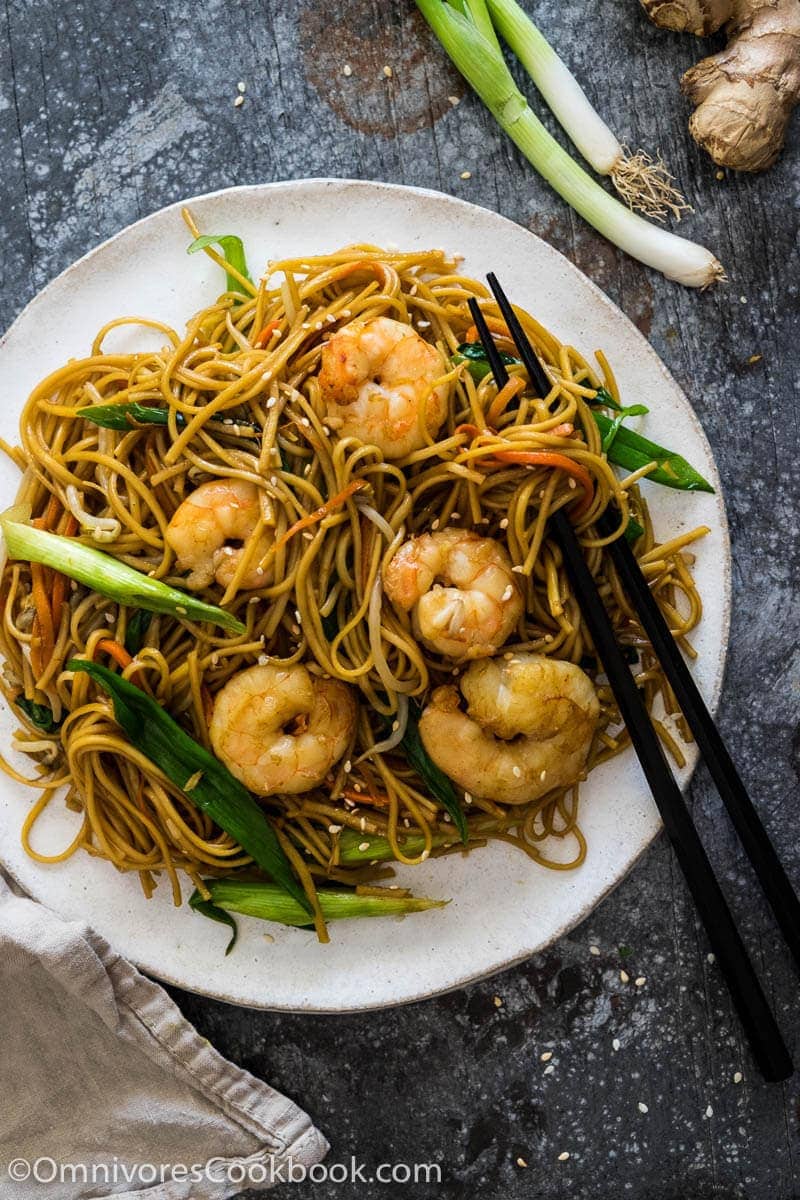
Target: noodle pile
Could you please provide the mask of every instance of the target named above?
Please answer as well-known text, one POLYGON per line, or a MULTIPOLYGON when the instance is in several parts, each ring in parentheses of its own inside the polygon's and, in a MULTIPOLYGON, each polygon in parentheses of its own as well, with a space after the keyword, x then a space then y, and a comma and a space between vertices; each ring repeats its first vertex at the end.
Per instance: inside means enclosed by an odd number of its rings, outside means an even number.
MULTIPOLYGON (((554 383, 541 400, 523 393, 521 366, 510 366, 512 381, 499 395, 491 376, 476 384, 465 361, 449 367, 450 412, 439 434, 402 461, 386 462, 376 448, 328 429, 317 376, 325 339, 351 321, 387 316, 410 324, 452 362, 460 343, 475 339, 466 301, 478 296, 502 351, 515 350, 483 285, 458 274, 455 262, 440 251, 390 252, 362 244, 327 255, 273 262, 258 287, 244 280, 190 320, 184 334, 141 317, 110 321, 96 336, 88 357, 70 361, 36 386, 21 415, 19 448, 5 448, 24 473, 18 499, 29 507, 40 526, 99 547, 153 578, 185 587, 164 536, 179 504, 202 482, 215 478, 247 480, 259 488, 262 519, 251 540, 273 527, 276 547, 261 589, 240 590, 248 552, 225 591, 213 582, 200 596, 235 613, 247 628, 241 637, 176 616, 151 615, 132 661, 122 648, 137 614, 40 565, 9 561, 3 570, 0 639, 5 697, 49 707, 54 725, 48 732, 26 718, 14 744, 33 759, 38 797, 23 826, 24 847, 37 861, 57 863, 81 849, 137 873, 148 897, 163 873, 180 903, 182 872, 203 892, 203 877, 228 874, 251 863, 248 856, 123 736, 108 700, 86 675, 65 671, 66 661, 79 655, 118 666, 207 748, 213 697, 236 672, 260 662, 301 663, 358 688, 359 714, 353 744, 322 787, 296 796, 272 796, 262 801, 302 879, 363 886, 392 874, 390 866, 361 855, 342 863, 342 837, 385 837, 394 860, 407 864, 462 849, 449 818, 396 747, 409 707, 459 672, 415 640, 409 619, 382 596, 382 569, 409 536, 439 528, 472 529, 506 547, 525 597, 525 614, 503 654, 527 649, 580 664, 596 682, 602 713, 586 771, 623 750, 628 740, 546 525, 550 512, 567 505, 618 635, 631 654, 648 708, 676 714, 677 706, 593 526, 611 502, 645 529, 634 550, 682 649, 693 655, 688 636, 702 615, 687 548, 703 529, 658 545, 635 475, 619 481, 606 460, 588 404, 600 382, 617 398, 608 362, 598 353, 599 371, 527 315, 519 314, 554 383), (37 819, 61 790, 82 822, 71 844, 52 857, 36 852, 32 835, 37 819), (80 415, 85 406, 133 401, 168 408, 167 426, 134 425, 127 431, 99 428, 80 415), (125 324, 151 331, 160 349, 127 354, 105 349, 109 333, 125 324), (557 452, 573 461, 574 473, 494 458, 493 449, 557 452), (285 538, 295 524, 327 505, 323 514, 285 538)), ((564 870, 582 863, 587 848, 578 823, 578 785, 523 806, 505 807, 479 796, 465 796, 470 848, 497 838, 514 844, 542 865, 564 870)), ((669 730, 660 718, 656 727, 678 763, 689 732, 678 715, 669 730)))

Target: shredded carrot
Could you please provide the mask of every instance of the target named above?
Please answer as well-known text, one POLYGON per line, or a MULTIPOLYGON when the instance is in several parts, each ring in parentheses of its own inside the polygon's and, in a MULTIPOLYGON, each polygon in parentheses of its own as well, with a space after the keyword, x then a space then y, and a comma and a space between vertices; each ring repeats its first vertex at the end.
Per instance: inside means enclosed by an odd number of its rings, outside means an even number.
MULTIPOLYGON (((53 572, 51 599, 51 605, 54 630, 57 630, 60 624, 62 609, 67 597, 68 577, 59 572, 53 572)), ((79 527, 76 519, 70 512, 63 529, 59 531, 63 536, 71 537, 76 534, 79 527)))
POLYGON ((319 522, 347 501, 354 493, 363 489, 368 485, 364 479, 352 481, 339 493, 327 501, 315 511, 294 523, 273 545, 273 553, 281 548, 297 533, 319 522))
POLYGON ((355 788, 345 788, 342 793, 344 797, 358 804, 366 804, 378 808, 384 808, 389 806, 390 802, 389 797, 382 793, 375 794, 357 791, 355 788))
MULTIPOLYGON (((114 639, 100 639, 97 644, 97 650, 107 653, 123 670, 129 666, 133 661, 133 659, 124 646, 114 639)), ((133 672, 130 677, 130 682, 136 682, 138 672, 133 672)))
POLYGON ((264 348, 268 345, 273 333, 280 327, 280 319, 273 319, 261 330, 254 340, 254 346, 258 348, 264 348))
POLYGON ((525 465, 550 467, 561 470, 572 477, 582 487, 584 495, 575 509, 575 516, 582 516, 592 504, 594 489, 591 475, 581 464, 563 454, 552 451, 534 451, 496 450, 491 452, 493 458, 502 462, 519 463, 525 465))
POLYGON ((31 563, 31 582, 35 613, 32 627, 31 652, 31 664, 37 677, 42 674, 54 651, 55 641, 51 607, 44 567, 37 563, 31 563))
POLYGON ((491 426, 496 425, 497 421, 513 398, 525 389, 527 383, 519 376, 511 376, 503 387, 497 393, 486 415, 487 423, 491 426))
MULTIPOLYGON (((489 316, 485 316, 486 323, 491 332, 509 339, 511 335, 505 322, 496 318, 489 316)), ((468 327, 465 336, 465 341, 469 344, 476 344, 480 339, 476 326, 474 324, 468 327)))

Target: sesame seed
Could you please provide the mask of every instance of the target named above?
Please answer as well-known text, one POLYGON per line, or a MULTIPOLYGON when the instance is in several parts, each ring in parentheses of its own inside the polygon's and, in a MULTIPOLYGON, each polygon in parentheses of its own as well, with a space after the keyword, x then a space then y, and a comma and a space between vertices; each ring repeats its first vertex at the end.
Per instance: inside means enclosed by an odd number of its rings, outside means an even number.
POLYGON ((344 764, 344 771, 347 775, 351 772, 352 768, 352 764, 350 760, 347 760, 344 764))
POLYGON ((544 1070, 543 1074, 548 1075, 553 1073, 555 1068, 553 1064, 549 1064, 544 1070))
POLYGON ((366 818, 362 817, 359 822, 361 831, 364 832, 366 829, 366 818))
POLYGON ((175 610, 178 614, 182 615, 186 615, 187 611, 185 607, 181 606, 176 606, 175 610))
POLYGON ((544 1051, 540 1057, 540 1061, 544 1062, 548 1062, 553 1056, 553 1051, 544 1051))
POLYGON ((434 519, 431 525, 431 529, 435 531, 436 530, 438 529, 440 523, 438 518, 437 518, 435 519, 434 519))
POLYGON ((711 952, 707 954, 707 960, 709 964, 715 963, 716 959, 715 954, 711 952))
POLYGON ((387 79, 393 77, 393 70, 391 66, 385 65, 383 68, 383 74, 387 79))
POLYGON ((617 1052, 620 1048, 620 1041, 617 1037, 612 1040, 612 1049, 617 1052))
POLYGON ((352 67, 348 64, 343 65, 343 74, 347 77, 352 76, 352 67))
POLYGON ((454 511, 451 515, 451 519, 454 520, 460 520, 461 518, 461 514, 457 512, 454 511))
POLYGON ((648 1107, 643 1101, 639 1101, 637 1106, 639 1111, 644 1114, 649 1111, 648 1107))
POLYGON ((274 943, 274 936, 266 932, 263 936, 263 940, 268 943, 274 943))
POLYGON ((370 846, 370 843, 365 841, 359 844, 358 848, 360 852, 364 852, 368 850, 370 846))
POLYGON ((512 773, 516 778, 520 778, 522 774, 521 769, 515 764, 512 768, 512 773))
POLYGON ((544 768, 541 772, 539 777, 541 782, 544 782, 547 776, 547 770, 544 768))
POLYGON ((258 655, 257 664, 262 666, 267 665, 269 661, 269 657, 265 654, 258 655))
POLYGON ((733 1076, 733 1082, 736 1084, 741 1083, 743 1079, 742 1071, 736 1071, 733 1076))
POLYGON ((503 1001, 501 997, 496 994, 493 998, 494 1007, 499 1008, 503 1006, 503 1001))
POLYGON ((627 972, 623 968, 619 974, 620 981, 624 984, 629 982, 630 978, 627 972))
POLYGON ((341 831, 342 827, 341 825, 332 824, 328 826, 328 832, 333 835, 337 834, 341 831))
POLYGON ((558 1161, 563 1162, 567 1161, 570 1157, 570 1152, 564 1151, 558 1155, 558 1161))
POLYGON ((473 798, 471 794, 465 791, 464 796, 464 800, 465 804, 469 805, 473 803, 473 798))
POLYGON ((270 397, 268 400, 266 405, 267 409, 272 409, 276 405, 277 401, 275 397, 270 397))
POLYGON ((725 178, 723 170, 718 170, 715 174, 715 178, 719 181, 721 181, 725 178))
POLYGON ((568 486, 574 491, 577 486, 576 480, 574 478, 570 477, 568 481, 568 486))
POLYGON ((240 94, 234 99, 233 104, 237 108, 241 107, 244 103, 244 96, 240 94))
POLYGON ((705 1110, 705 1116, 710 1119, 713 1115, 713 1108, 710 1103, 705 1110))
POLYGON ((509 584, 505 589, 501 597, 502 602, 508 601, 514 593, 513 585, 509 584))
POLYGON ((524 566, 519 564, 512 566, 512 572, 517 573, 524 573, 524 566))
POLYGON ((239 81, 237 84, 237 90, 243 94, 246 90, 246 85, 244 81, 239 81))
POLYGON ((590 954, 594 956, 600 956, 600 948, 596 945, 590 945, 589 950, 590 954))
POLYGON ((424 861, 428 859, 430 853, 427 849, 423 850, 420 856, 420 861, 424 861))
POLYGON ((450 105, 454 107, 458 105, 459 101, 459 97, 452 95, 448 95, 448 101, 450 105))
POLYGON ((460 173, 460 178, 463 180, 467 180, 471 178, 471 171, 465 170, 460 173))
POLYGON ((503 518, 499 523, 499 527, 504 530, 508 528, 509 522, 508 518, 503 518))
POLYGON ((646 982, 646 977, 642 976, 638 976, 634 982, 636 987, 643 987, 646 982))

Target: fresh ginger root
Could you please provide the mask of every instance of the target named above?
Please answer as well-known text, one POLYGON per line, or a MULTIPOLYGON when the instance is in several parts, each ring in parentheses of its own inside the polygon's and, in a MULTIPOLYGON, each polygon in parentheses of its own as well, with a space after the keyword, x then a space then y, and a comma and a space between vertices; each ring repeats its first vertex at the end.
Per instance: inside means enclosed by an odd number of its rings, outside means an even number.
POLYGON ((800 0, 640 0, 653 22, 662 27, 707 36, 725 24, 729 44, 720 53, 707 57, 686 72, 681 82, 682 91, 697 106, 688 124, 693 137, 719 165, 745 171, 759 171, 771 166, 781 151, 791 113, 800 96, 800 0))

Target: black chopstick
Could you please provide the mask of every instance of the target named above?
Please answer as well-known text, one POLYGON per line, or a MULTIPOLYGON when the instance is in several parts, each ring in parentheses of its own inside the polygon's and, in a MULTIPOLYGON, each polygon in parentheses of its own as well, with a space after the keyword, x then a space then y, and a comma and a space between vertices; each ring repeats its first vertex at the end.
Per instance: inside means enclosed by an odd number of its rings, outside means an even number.
MULTIPOLYGON (((721 736, 662 614, 629 544, 624 538, 617 538, 606 547, 626 592, 672 688, 685 719, 691 730, 739 837, 796 963, 800 968, 800 903, 721 736)), ((597 531, 605 538, 613 533, 618 523, 608 510, 596 522, 597 531)))
MULTIPOLYGON (((793 1064, 679 788, 670 769, 635 682, 614 635, 612 625, 585 561, 580 543, 563 509, 550 516, 550 526, 560 547, 566 569, 628 732, 734 1001, 760 1071, 768 1081, 781 1081, 793 1074, 793 1064)), ((534 388, 546 397, 551 383, 494 274, 487 278, 534 388)), ((469 307, 498 388, 503 386, 509 377, 477 302, 472 300, 469 307)))

